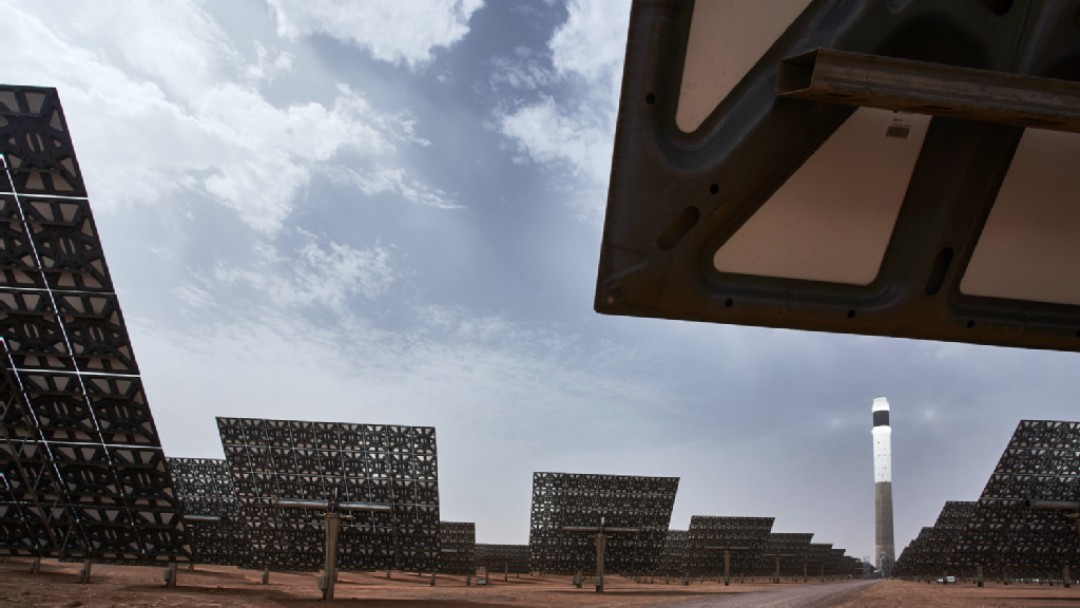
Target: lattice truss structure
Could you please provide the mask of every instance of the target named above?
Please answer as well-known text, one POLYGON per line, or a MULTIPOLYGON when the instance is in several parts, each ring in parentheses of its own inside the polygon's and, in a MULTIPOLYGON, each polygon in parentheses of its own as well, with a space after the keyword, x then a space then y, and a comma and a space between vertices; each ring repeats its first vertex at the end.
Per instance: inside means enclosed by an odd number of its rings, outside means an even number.
POLYGON ((449 574, 465 574, 470 575, 474 573, 476 560, 475 555, 476 546, 475 537, 475 522, 447 522, 440 522, 440 551, 439 572, 449 574))
POLYGON ((734 575, 751 575, 757 570, 774 522, 772 517, 695 516, 691 516, 686 553, 686 570, 690 576, 715 576, 724 572, 725 552, 730 552, 730 572, 734 575))
POLYGON ((0 440, 0 553, 78 558, 123 563, 186 560, 190 556, 169 473, 107 266, 56 89, 0 86, 0 259, 0 440))
POLYGON ((440 529, 435 428, 218 417, 218 427, 237 496, 238 519, 246 526, 251 550, 242 566, 283 570, 319 570, 324 564, 325 533, 322 513, 311 510, 283 509, 275 505, 277 499, 303 499, 390 504, 390 512, 355 512, 341 526, 337 567, 344 570, 394 569, 433 572, 439 567, 440 529))
POLYGON ((245 560, 241 555, 247 544, 237 535, 237 499, 227 462, 223 459, 187 458, 168 458, 168 463, 183 512, 187 516, 218 516, 220 521, 185 521, 191 541, 193 561, 204 564, 233 565, 245 560))
POLYGON ((684 530, 669 530, 665 542, 658 572, 662 576, 683 576, 685 573, 685 557, 688 538, 688 531, 684 530))
POLYGON ((951 563, 969 571, 980 564, 986 576, 1045 578, 1058 575, 1064 566, 1080 572, 1080 537, 1072 520, 1064 512, 1027 509, 1023 505, 1024 499, 1071 501, 1080 500, 1080 422, 1021 420, 958 538, 951 563))
POLYGON ((807 554, 814 533, 769 533, 763 552, 758 574, 772 576, 776 570, 776 559, 780 559, 780 577, 793 577, 803 575, 807 554))
POLYGON ((530 574, 530 545, 500 544, 477 544, 475 554, 477 567, 485 567, 490 573, 499 572, 522 574, 530 574))
POLYGON ((966 575, 972 574, 967 570, 959 571, 955 568, 948 567, 949 558, 956 545, 959 534, 966 526, 977 504, 973 501, 947 501, 943 507, 933 527, 924 527, 917 538, 911 542, 898 559, 893 571, 894 575, 901 577, 939 577, 947 574, 966 575))
POLYGON ((607 535, 605 555, 605 572, 629 575, 653 575, 660 563, 679 479, 674 477, 649 477, 534 472, 530 535, 531 569, 547 573, 570 574, 579 571, 592 572, 596 570, 596 532, 564 531, 563 526, 599 526, 603 517, 605 526, 640 529, 635 533, 613 533, 607 535))

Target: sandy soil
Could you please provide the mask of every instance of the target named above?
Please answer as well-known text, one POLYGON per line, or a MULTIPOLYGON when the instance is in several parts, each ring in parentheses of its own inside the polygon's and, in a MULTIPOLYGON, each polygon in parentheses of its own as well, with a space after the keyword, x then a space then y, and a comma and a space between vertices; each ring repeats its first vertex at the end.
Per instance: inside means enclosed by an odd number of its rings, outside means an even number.
MULTIPOLYGON (((258 572, 211 566, 198 566, 195 571, 179 570, 179 587, 164 589, 161 568, 94 565, 91 584, 77 584, 81 564, 42 561, 41 574, 29 575, 29 561, 12 559, 0 564, 0 606, 86 608, 273 607, 316 606, 321 601, 314 573, 272 573, 269 585, 260 585, 258 572)), ((353 573, 341 573, 334 605, 379 608, 467 608, 656 607, 692 603, 698 606, 711 597, 722 607, 726 598, 748 600, 747 593, 797 586, 791 583, 776 585, 761 582, 736 584, 726 587, 713 581, 684 586, 657 579, 650 585, 614 576, 606 578, 606 593, 598 594, 589 588, 575 589, 567 577, 511 577, 504 583, 502 575, 493 576, 490 587, 466 586, 463 576, 438 575, 435 588, 430 586, 430 576, 394 572, 388 581, 384 573, 353 573)), ((856 589, 829 604, 842 608, 908 608, 934 606, 949 608, 985 607, 1080 608, 1080 589, 1030 585, 976 587, 964 584, 947 586, 888 581, 856 589)))

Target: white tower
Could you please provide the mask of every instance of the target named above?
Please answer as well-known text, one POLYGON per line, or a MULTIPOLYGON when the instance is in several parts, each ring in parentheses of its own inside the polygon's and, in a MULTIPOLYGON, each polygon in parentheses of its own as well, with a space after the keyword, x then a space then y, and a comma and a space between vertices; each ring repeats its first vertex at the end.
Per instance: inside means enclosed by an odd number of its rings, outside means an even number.
POLYGON ((889 576, 895 557, 893 522, 891 465, 891 446, 890 407, 886 397, 874 398, 872 408, 873 422, 872 435, 873 439, 875 510, 875 564, 879 571, 889 576))

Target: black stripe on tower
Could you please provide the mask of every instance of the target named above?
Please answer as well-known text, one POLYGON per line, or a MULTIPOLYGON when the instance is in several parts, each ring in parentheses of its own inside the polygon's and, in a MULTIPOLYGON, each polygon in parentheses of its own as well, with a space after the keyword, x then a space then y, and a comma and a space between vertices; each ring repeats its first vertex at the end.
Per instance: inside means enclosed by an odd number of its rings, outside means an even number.
POLYGON ((881 410, 873 412, 873 427, 882 426, 889 426, 889 410, 881 410))

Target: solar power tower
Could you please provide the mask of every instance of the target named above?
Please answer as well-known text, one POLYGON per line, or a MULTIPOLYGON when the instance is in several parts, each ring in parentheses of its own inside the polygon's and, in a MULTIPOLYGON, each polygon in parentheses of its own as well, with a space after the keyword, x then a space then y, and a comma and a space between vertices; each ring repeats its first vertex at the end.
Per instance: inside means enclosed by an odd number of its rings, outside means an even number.
MULTIPOLYGON (((660 563, 679 479, 675 477, 652 477, 534 472, 530 535, 531 569, 547 573, 566 574, 607 571, 633 576, 653 575, 660 563), (600 527, 638 530, 634 532, 605 534, 604 562, 599 567, 596 560, 598 533, 572 530, 578 527, 595 531, 600 527)), ((602 590, 602 583, 598 582, 598 590, 602 590)))
POLYGON ((1080 74, 1073 2, 1035 2, 908 0, 904 2, 637 0, 632 6, 595 303, 601 313, 1066 350, 1080 350, 1077 332, 1080 315, 1080 208, 1071 202, 1080 182, 1073 160, 1080 155, 1080 74))
POLYGON ((440 553, 438 573, 471 575, 476 571, 476 561, 475 522, 447 522, 440 522, 440 553))
POLYGON ((774 522, 772 517, 691 516, 686 553, 686 572, 692 577, 716 576, 723 579, 724 584, 728 586, 733 571, 741 577, 753 574, 765 548, 774 522))
POLYGON ((169 457, 168 463, 183 512, 184 521, 190 535, 192 554, 191 566, 197 563, 220 565, 235 565, 247 559, 240 556, 247 547, 246 538, 238 536, 237 511, 237 499, 227 462, 223 459, 191 458, 179 458, 169 457))
POLYGON ((1080 506, 1080 422, 1033 420, 1021 420, 958 538, 951 561, 962 568, 975 569, 981 585, 982 575, 999 576, 1005 583, 1016 577, 1071 581, 1070 574, 1080 571, 1080 535, 1076 523, 1080 506), (1071 509, 1061 510, 1030 509, 1026 501, 1054 501, 1050 504, 1072 505, 1071 509))
POLYGON ((141 563, 186 561, 191 557, 171 479, 107 265, 56 89, 0 85, 0 364, 3 368, 0 387, 0 554, 86 560, 82 580, 88 579, 90 562, 141 563))
POLYGON ((943 507, 934 525, 923 529, 918 538, 903 553, 907 555, 902 565, 898 559, 897 567, 903 566, 896 575, 906 577, 925 577, 936 578, 950 575, 959 576, 974 576, 974 568, 959 568, 955 565, 950 565, 950 557, 957 543, 958 536, 965 528, 977 503, 973 501, 947 501, 943 507))
POLYGON ((762 552, 762 571, 772 577, 773 582, 778 583, 783 576, 791 577, 806 576, 806 556, 814 533, 778 533, 774 532, 769 534, 766 544, 762 552))
POLYGON ((491 544, 478 544, 476 546, 476 566, 484 568, 488 571, 489 575, 493 572, 503 572, 505 581, 509 573, 522 574, 530 574, 530 550, 529 545, 491 544))
POLYGON ((218 417, 218 426, 237 497, 239 519, 250 535, 250 550, 241 566, 271 570, 317 570, 323 567, 325 542, 324 515, 337 509, 346 511, 335 558, 339 568, 350 570, 392 569, 437 572, 440 553, 440 527, 435 428, 421 427, 218 417), (390 505, 383 511, 352 510, 350 505, 390 505), (311 509, 285 509, 286 504, 317 505, 311 509))

